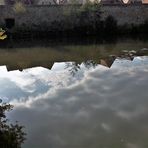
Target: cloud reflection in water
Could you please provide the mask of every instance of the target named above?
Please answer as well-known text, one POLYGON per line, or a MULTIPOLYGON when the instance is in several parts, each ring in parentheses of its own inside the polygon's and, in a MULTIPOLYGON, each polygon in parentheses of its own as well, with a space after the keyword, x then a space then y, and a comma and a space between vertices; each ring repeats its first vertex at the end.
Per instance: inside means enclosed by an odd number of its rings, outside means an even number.
POLYGON ((114 63, 111 69, 99 65, 94 69, 87 70, 83 65, 80 65, 80 69, 76 75, 72 76, 68 70, 64 68, 66 64, 62 63, 56 63, 53 67, 51 71, 40 67, 31 69, 24 70, 22 73, 17 71, 8 73, 3 71, 3 75, 0 76, 1 97, 8 98, 8 101, 16 105, 13 111, 9 116, 14 120, 18 120, 25 125, 28 135, 26 143, 24 144, 24 148, 33 148, 31 147, 40 148, 42 147, 47 148, 59 148, 64 147, 71 148, 75 147, 96 148, 100 147, 103 148, 107 147, 112 148, 116 147, 125 148, 147 147, 148 119, 147 120, 148 108, 147 90, 148 86, 148 57, 136 57, 133 61, 121 60, 117 59, 114 63))

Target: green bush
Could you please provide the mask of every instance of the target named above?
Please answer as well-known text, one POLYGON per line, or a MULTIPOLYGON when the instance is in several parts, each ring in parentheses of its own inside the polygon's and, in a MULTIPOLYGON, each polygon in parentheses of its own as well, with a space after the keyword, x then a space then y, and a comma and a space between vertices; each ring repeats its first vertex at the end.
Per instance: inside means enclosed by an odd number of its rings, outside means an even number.
POLYGON ((26 135, 23 131, 24 126, 20 126, 16 121, 16 124, 10 124, 8 123, 8 119, 6 117, 5 112, 8 111, 12 110, 13 106, 9 104, 5 103, 2 103, 2 101, 0 98, 0 147, 3 148, 21 148, 21 144, 23 143, 25 139, 25 135, 26 135))

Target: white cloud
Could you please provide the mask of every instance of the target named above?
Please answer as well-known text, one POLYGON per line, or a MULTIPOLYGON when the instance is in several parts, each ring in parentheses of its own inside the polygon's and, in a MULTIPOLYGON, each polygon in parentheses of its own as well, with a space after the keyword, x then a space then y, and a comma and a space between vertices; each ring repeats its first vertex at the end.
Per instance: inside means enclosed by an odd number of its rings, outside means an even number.
MULTIPOLYGON (((37 74, 32 69, 31 73, 28 69, 27 73, 47 84, 51 87, 44 92, 39 92, 34 97, 31 93, 27 99, 17 100, 13 103, 17 106, 9 116, 14 120, 20 120, 25 126, 28 131, 27 140, 24 146, 28 148, 30 144, 37 148, 41 147, 44 140, 44 148, 51 146, 56 147, 64 146, 70 147, 71 145, 82 146, 90 144, 89 147, 95 147, 102 144, 104 147, 111 146, 110 140, 111 138, 113 143, 121 143, 121 146, 125 146, 125 143, 120 140, 125 137, 125 141, 132 141, 135 146, 139 145, 144 142, 144 138, 147 133, 147 120, 146 118, 148 111, 147 107, 148 103, 147 96, 148 80, 147 73, 148 65, 143 64, 142 59, 136 59, 138 64, 126 61, 115 61, 115 65, 110 69, 98 65, 94 70, 87 71, 83 69, 83 75, 77 75, 73 78, 68 71, 63 70, 61 67, 57 70, 48 72, 40 69, 37 74), (102 140, 102 136, 106 138, 106 141, 102 140), (136 139, 140 139, 137 142, 136 139), (79 78, 82 79, 80 82, 79 78), (135 139, 132 138, 134 135, 135 139)), ((127 144, 126 146, 132 148, 132 144, 127 144)), ((143 62, 148 61, 146 57, 143 62)), ((40 85, 37 82, 36 85, 40 85)))

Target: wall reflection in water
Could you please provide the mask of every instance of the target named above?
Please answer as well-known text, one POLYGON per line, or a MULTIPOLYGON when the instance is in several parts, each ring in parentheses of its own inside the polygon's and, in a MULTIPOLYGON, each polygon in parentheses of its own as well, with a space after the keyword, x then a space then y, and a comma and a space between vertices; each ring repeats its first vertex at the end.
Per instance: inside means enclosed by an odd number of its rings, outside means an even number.
POLYGON ((23 147, 26 148, 40 148, 42 147, 47 148, 51 147, 58 148, 64 147, 69 148, 77 147, 94 148, 99 148, 97 147, 106 148, 106 147, 113 148, 117 147, 124 148, 140 148, 148 146, 147 138, 148 134, 148 121, 147 117, 148 111, 148 101, 147 97, 148 79, 148 57, 144 56, 140 57, 136 57, 131 60, 117 58, 112 64, 111 68, 106 67, 89 61, 81 64, 76 64, 71 62, 55 63, 50 70, 40 67, 23 70, 23 72, 17 71, 7 72, 6 67, 2 66, 0 69, 1 74, 0 77, 0 97, 15 105, 14 110, 9 115, 10 118, 14 120, 19 120, 26 127, 27 133, 27 140, 23 147), (73 75, 73 68, 75 73, 73 75))

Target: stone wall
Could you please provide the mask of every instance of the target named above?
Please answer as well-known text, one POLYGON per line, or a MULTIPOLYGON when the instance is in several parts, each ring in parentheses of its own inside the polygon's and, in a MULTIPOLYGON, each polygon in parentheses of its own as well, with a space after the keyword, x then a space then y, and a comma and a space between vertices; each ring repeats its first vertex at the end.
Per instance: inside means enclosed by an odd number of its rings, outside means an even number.
POLYGON ((56 20, 60 21, 63 17, 63 7, 55 6, 29 6, 25 7, 25 11, 21 12, 22 11, 14 11, 13 7, 0 6, 0 15, 1 13, 0 20, 0 24, 5 24, 5 19, 8 18, 14 18, 15 20, 15 27, 18 28, 23 27, 28 28, 28 27, 30 28, 38 26, 42 26, 43 27, 47 25, 48 25, 52 24, 50 23, 56 20))
MULTIPOLYGON (((41 29, 41 30, 47 27, 50 27, 52 23, 56 21, 60 22, 65 16, 68 11, 69 8, 69 11, 72 7, 75 11, 82 5, 72 6, 68 6, 70 5, 64 6, 56 6, 52 5, 54 6, 28 6, 23 9, 23 11, 19 10, 20 9, 17 10, 10 6, 0 6, 0 26, 4 26, 5 24, 5 19, 8 18, 14 18, 15 20, 15 28, 22 28, 26 29, 31 28, 41 29)), ((148 5, 103 5, 99 7, 101 7, 102 15, 101 15, 103 20, 104 19, 108 16, 111 15, 117 20, 118 25, 131 24, 135 24, 135 25, 143 23, 146 20, 148 20, 148 5)))
POLYGON ((105 18, 109 15, 112 15, 117 21, 119 25, 130 24, 135 24, 135 25, 143 23, 146 20, 148 20, 148 5, 116 5, 118 6, 112 5, 107 5, 103 7, 102 8, 103 12, 102 17, 105 18))

